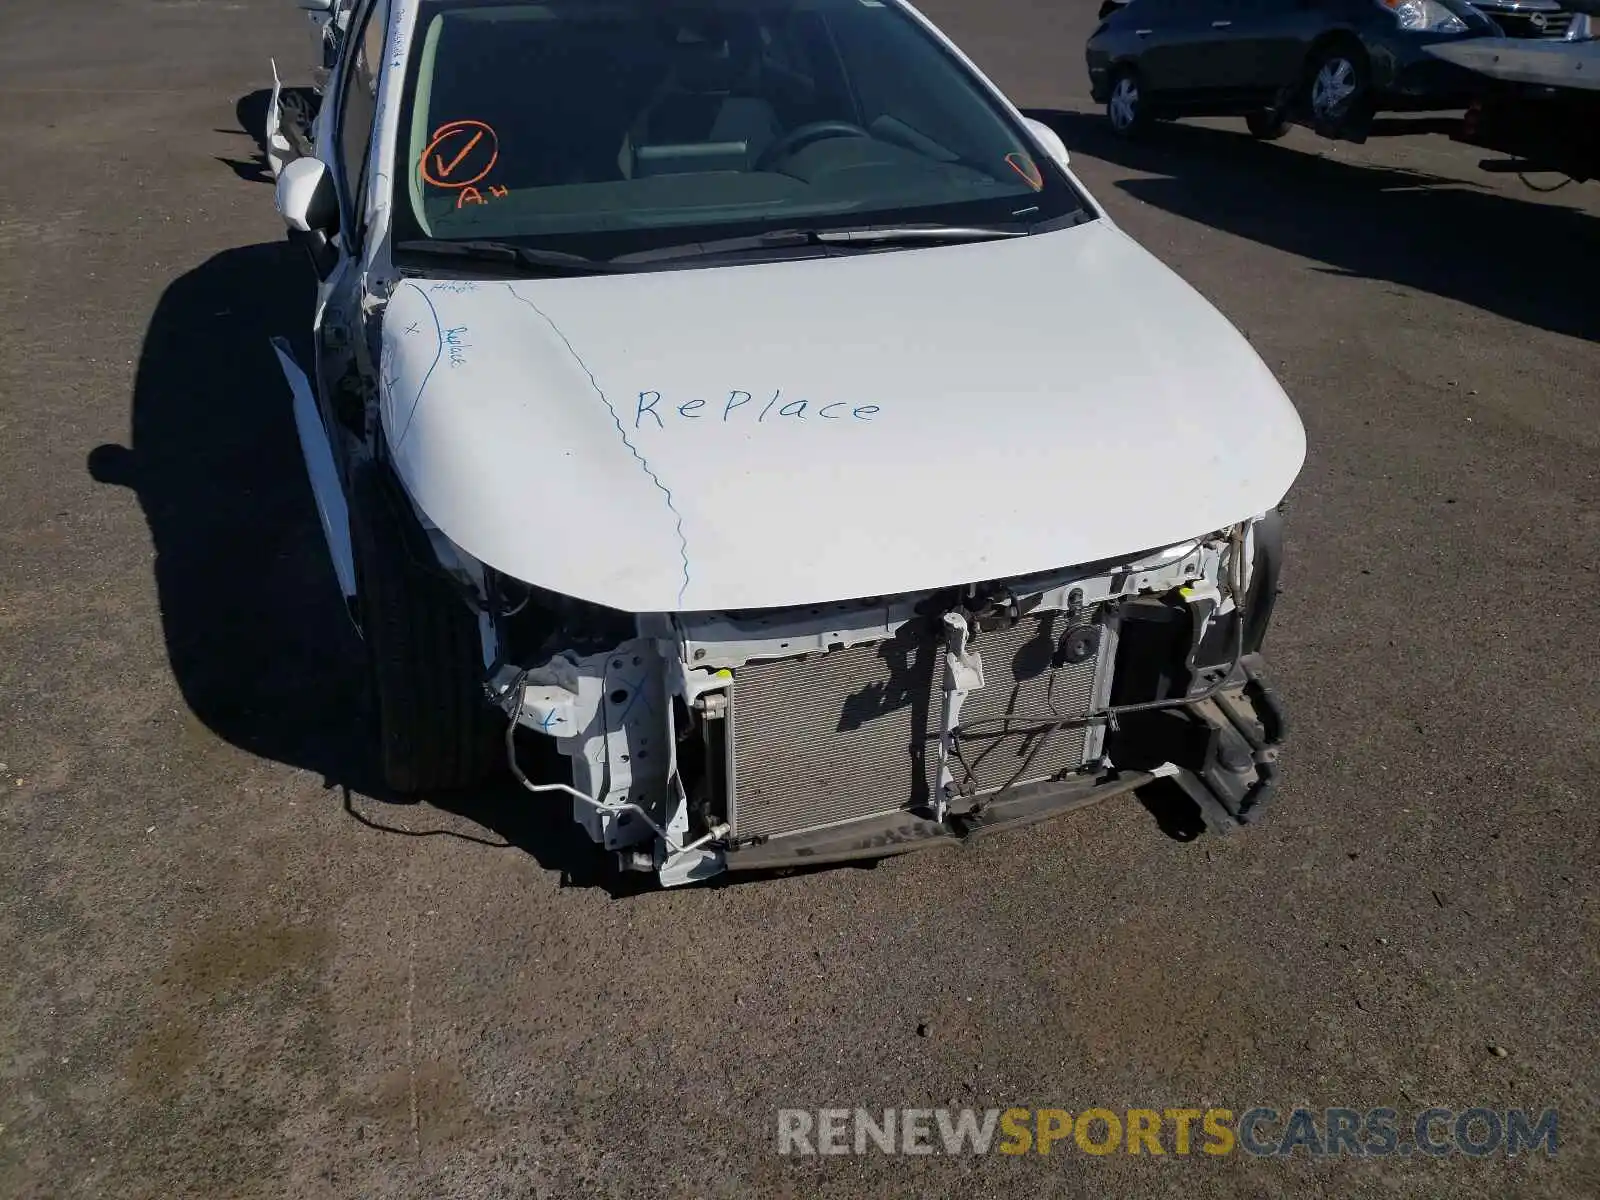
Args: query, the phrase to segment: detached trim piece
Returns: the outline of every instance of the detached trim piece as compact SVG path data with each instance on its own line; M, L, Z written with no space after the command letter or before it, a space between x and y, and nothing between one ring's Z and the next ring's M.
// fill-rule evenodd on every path
M289 343L283 337L271 337L270 341L293 397L293 413L298 437L333 567L342 593L348 604L356 595L355 569L347 503L326 431L308 378L295 359Z

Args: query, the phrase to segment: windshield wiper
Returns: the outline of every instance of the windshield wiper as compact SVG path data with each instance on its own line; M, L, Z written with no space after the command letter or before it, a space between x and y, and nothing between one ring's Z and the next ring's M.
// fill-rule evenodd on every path
M1028 236L1032 229L1022 225L972 225L902 224L816 230L813 235L820 243L867 243L968 242Z
M607 261L620 265L632 265L776 250L851 244L878 244L976 241L1025 236L1033 230L1023 225L987 226L967 226L927 224L878 226L778 229L750 236L677 244L622 255Z
M496 263L509 267L532 267L547 273L566 274L586 274L605 273L609 268L607 262L590 259L577 254L516 245L512 243L487 240L409 240L395 244L395 249L402 252L433 257L465 259L477 262Z
M549 274L594 274L631 270L660 263L808 248L825 253L828 248L857 245L861 247L970 242L1020 237L1045 230L1056 222L1039 225L1014 224L992 225L902 224L872 226L776 229L746 236L669 245L598 260L570 253L489 240L414 240L397 243L397 251L439 257L450 257L502 264L509 268L533 268Z
M748 252L811 246L817 244L813 231L801 229L779 229L754 235L671 245L621 255L607 261L614 263L628 265L707 257Z

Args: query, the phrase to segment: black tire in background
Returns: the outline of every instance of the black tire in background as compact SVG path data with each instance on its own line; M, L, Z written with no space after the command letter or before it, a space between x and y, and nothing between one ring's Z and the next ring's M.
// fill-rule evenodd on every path
M1370 63L1365 50L1357 41L1347 36L1338 36L1315 47L1307 60L1302 96L1302 103L1316 131L1330 137L1364 133L1363 127L1372 117L1372 96ZM1334 100L1325 89L1337 82L1340 89L1349 88Z
M484 690L480 637L476 619L456 588L407 536L402 523L412 515L384 467L368 465L357 472L351 488L350 518L358 591L357 602L376 717L379 762L384 782L398 794L459 790L486 782L504 764L503 735L505 718L490 703Z
M1270 108L1249 113L1245 118L1250 135L1259 140L1269 141L1281 139L1288 131L1290 124L1282 109Z
M1107 116L1115 133L1119 136L1127 138L1137 137L1148 128L1149 120L1138 73L1133 67L1125 66L1116 70L1112 78L1106 108Z

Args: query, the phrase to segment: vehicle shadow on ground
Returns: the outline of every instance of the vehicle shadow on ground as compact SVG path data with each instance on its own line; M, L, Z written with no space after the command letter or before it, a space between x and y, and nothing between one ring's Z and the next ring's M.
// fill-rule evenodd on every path
M240 178L248 182L273 183L274 179L266 157L265 123L271 96L270 89L258 89L242 97L237 101L235 110L239 128L235 130L218 130L222 132L247 136L254 142L255 149L248 161L217 156L217 160L231 170Z
M346 615L324 544L293 422L290 395L268 338L288 335L302 362L309 362L309 331L315 281L301 253L284 242L227 250L170 284L148 325L135 378L129 446L101 445L88 454L88 470L97 481L134 490L149 524L162 625L172 671L190 710L215 736L254 754L323 775L332 798L362 825L400 835L453 837L520 848L572 885L601 887L619 894L637 890L640 876L620 876L571 823L565 804L526 794L512 782L469 795L406 801L385 790L376 771L361 643ZM545 773L553 764L529 762L530 773ZM453 814L490 832L472 832Z
M1390 282L1477 307L1527 325L1590 340L1600 339L1600 307L1593 302L1595 269L1600 266L1600 223L1587 214L1544 203L1532 190L1525 201L1442 176L1341 162L1278 144L1258 142L1242 132L1183 123L1162 123L1139 142L1119 139L1099 115L1036 109L1028 114L1054 127L1072 151L1157 177L1118 180L1116 186L1138 200L1199 223L1325 264L1321 270Z

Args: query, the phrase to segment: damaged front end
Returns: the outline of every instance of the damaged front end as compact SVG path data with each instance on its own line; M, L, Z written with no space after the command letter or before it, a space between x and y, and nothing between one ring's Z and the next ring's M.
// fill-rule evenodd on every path
M1276 593L1279 516L1271 513L1193 541L1128 560L928 593L777 610L628 616L533 592L502 578L487 591L509 593L485 628L491 691L510 717L505 741L513 772L531 792L567 795L576 821L626 869L656 872L667 887L739 870L760 870L879 857L1023 826L1169 777L1217 832L1256 819L1274 782L1284 717L1265 679L1259 650ZM519 765L517 731L549 738L571 765L570 783L536 782Z

